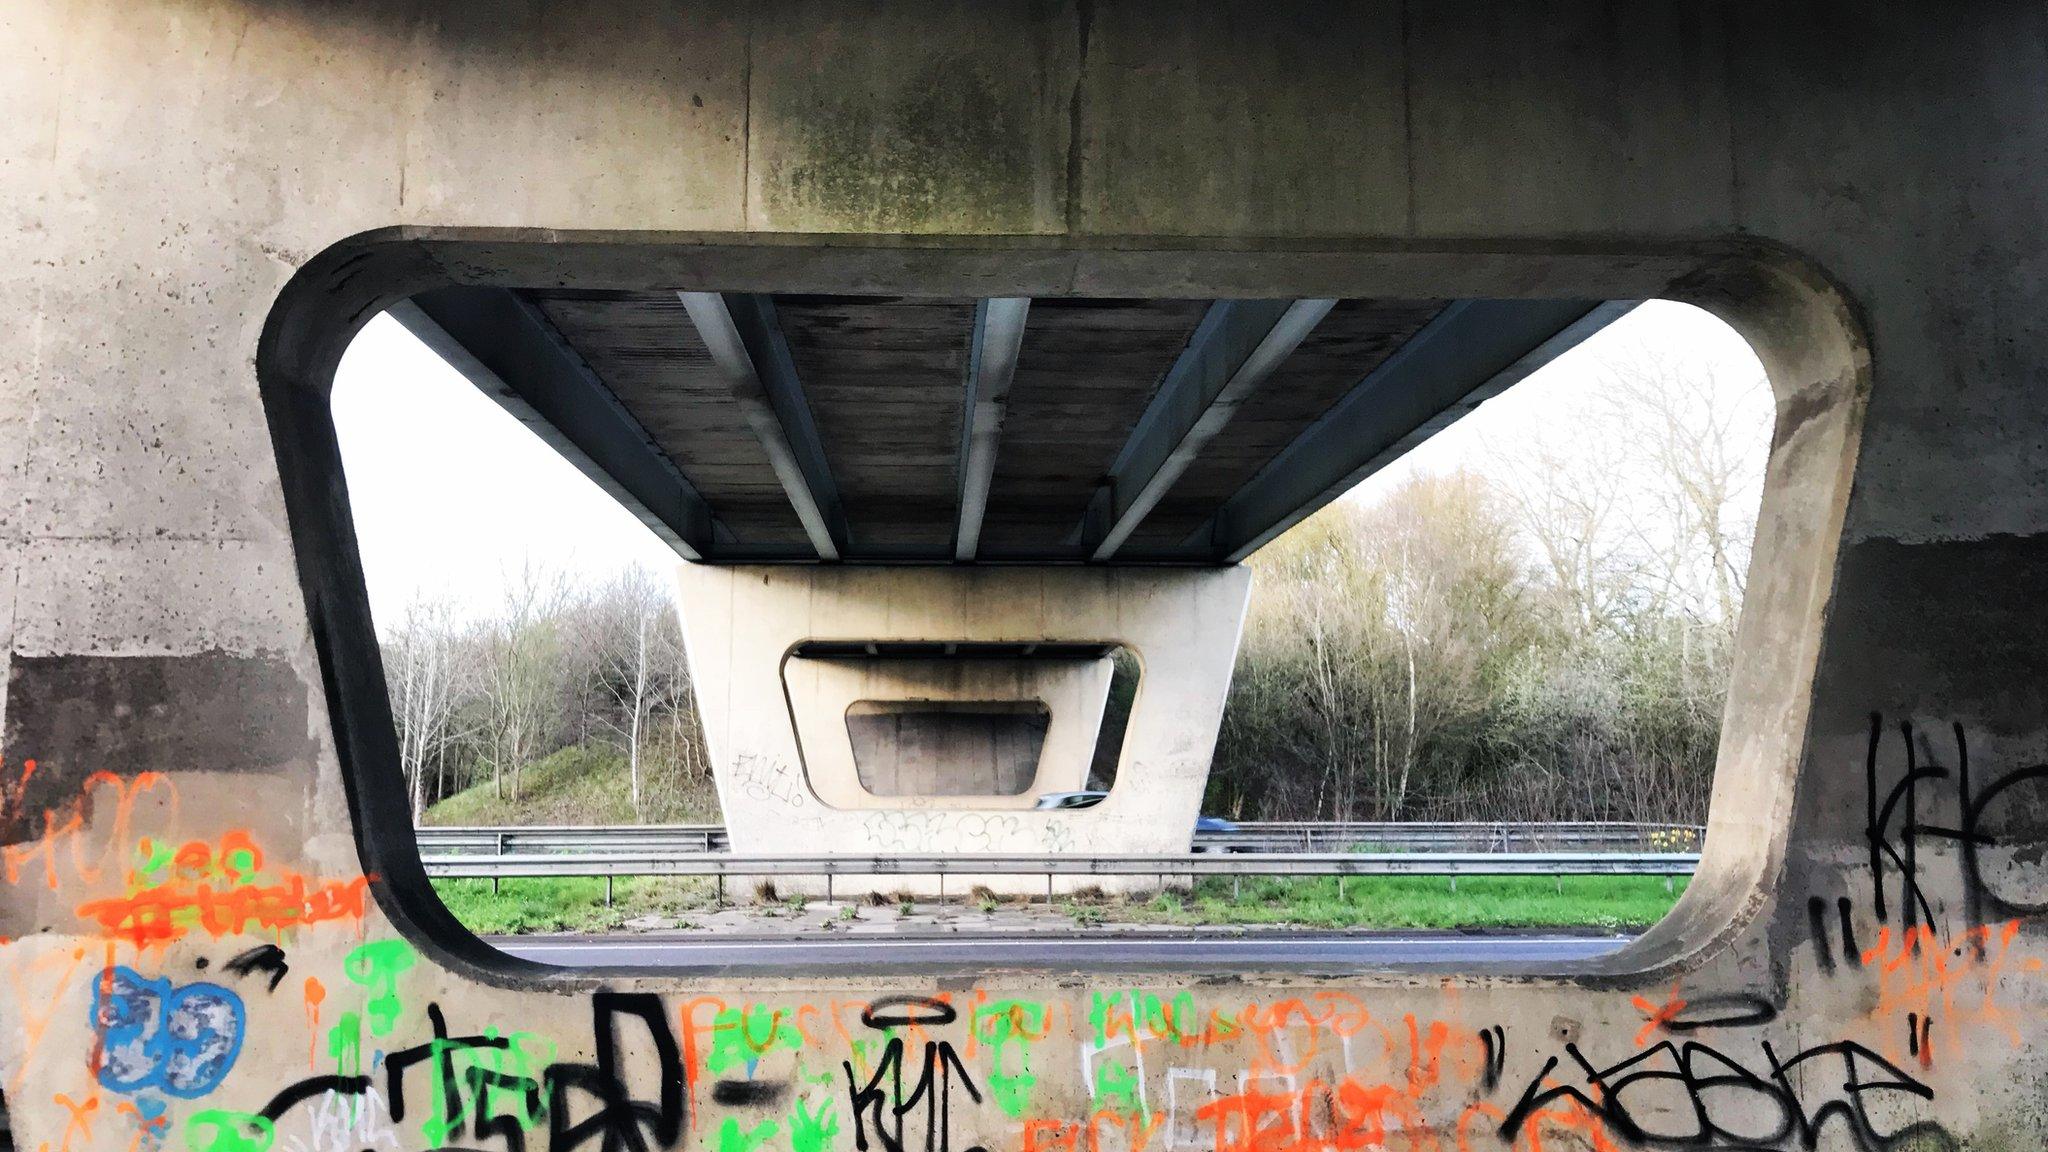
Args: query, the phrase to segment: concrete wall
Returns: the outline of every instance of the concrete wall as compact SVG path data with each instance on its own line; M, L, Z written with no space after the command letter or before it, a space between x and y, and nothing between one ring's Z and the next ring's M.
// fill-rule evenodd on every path
M0 1075L21 1145L41 1149L688 1148L1186 1149L1682 1147L2039 1149L2045 1145L2043 763L2048 761L2048 473L2043 470L2048 184L2048 15L2037 4L1269 3L512 3L464 8L390 0L13 0L0 21L0 638L5 640ZM1719 311L1755 342L1779 389L1779 421L1704 874L1669 921L1616 959L1573 971L556 973L510 964L463 938L420 890L323 397L346 337L384 301L445 280L883 291L1677 296Z
M685 642L729 837L735 852L833 851L865 855L908 852L1187 852L1206 781L1250 586L1249 569L755 567L686 565L679 569ZM830 676L820 660L791 661L787 654L802 642L1117 643L1134 653L1142 669L1109 797L1087 810L1032 811L1030 794L1000 804L960 797L884 802L857 786L843 720L857 689L850 675ZM1090 717L1077 709L1085 682L1078 678L1052 701L1077 722L1047 735L1045 792L1082 786L1100 722L1109 671L1106 659L1096 666ZM890 691L983 700L997 687L990 668L963 684L943 685L928 666L919 687L899 686ZM952 882L953 892L981 882L999 890L1043 891L1039 878L976 877ZM872 882L883 891L937 889L936 880L887 877ZM851 878L834 886L851 892L870 886ZM1061 878L1071 888L1093 878Z

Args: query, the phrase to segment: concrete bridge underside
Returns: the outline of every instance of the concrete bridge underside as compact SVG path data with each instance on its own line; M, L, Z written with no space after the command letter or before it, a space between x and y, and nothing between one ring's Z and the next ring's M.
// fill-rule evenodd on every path
M0 1075L17 1142L39 1150L522 1147L988 1149L1622 1148L2042 1148L2048 825L2044 411L2048 16L2035 4L1831 9L1781 4L1029 4L515 4L16 0L0 16L0 389L0 627L8 662L0 741L0 959L8 1013ZM465 934L431 895L411 847L391 727L325 401L338 355L368 316L459 289L538 311L633 412L579 314L658 307L669 340L704 339L681 292L711 293L735 324L765 295L799 370L809 321L893 297L958 356L1000 300L1080 323L1085 301L1306 302L1426 327L1449 301L1693 301L1737 326L1769 369L1779 411L1703 870L1671 918L1617 955L1578 965L1470 970L876 971L561 972L508 960ZM924 471L891 475L882 425L805 387L819 452L808 454L768 386L699 367L697 388L747 426L749 456L674 477L597 467L727 579L794 559L825 582L911 559L1022 581L1059 568L1119 580L1148 562L1216 578L1258 518L1216 520L1243 487L1208 471L1253 424L1227 424L1105 559L1089 567L1133 496L1050 455L1042 507L1010 504L998 451L970 565L961 565L960 443L974 440L961 375ZM1114 444L1140 427L1049 413L1048 433ZM1013 375L1005 435L1027 423L1027 385ZM1307 421L1266 441L1276 461Z
M684 627L723 815L737 851L830 850L1179 852L1188 849L1228 684L1247 590L1243 576L1156 569L1228 567L1435 430L1533 372L1627 309L1626 302L1544 299L1145 299L1063 295L980 298L723 292L716 273L648 288L441 286L394 304L397 319L649 525L681 555ZM1144 672L1121 744L1105 750L1117 782L1105 804L1085 811L1032 811L1036 795L1085 787L1096 752L1111 661L1047 658L1072 645L1125 649ZM789 654L822 643L862 651L888 641L888 659L865 668L856 695L804 690L838 663ZM995 644L1019 651L1013 676L992 680L975 656ZM841 888L935 889L935 877L880 877ZM1020 737L1018 708L1047 714L1051 743ZM986 876L986 888L1029 893L1034 878ZM771 572L768 564L831 565L806 574ZM879 795L862 776L906 782ZM744 566L739 578L696 566Z

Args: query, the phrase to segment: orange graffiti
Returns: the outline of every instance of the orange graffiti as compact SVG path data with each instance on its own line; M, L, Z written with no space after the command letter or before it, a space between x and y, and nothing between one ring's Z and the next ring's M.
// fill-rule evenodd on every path
M271 884L258 878L263 856L246 831L226 833L217 849L202 842L187 843L171 859L169 879L157 880L164 870L155 860L146 861L144 870L129 872L130 895L86 901L76 908L80 919L94 921L108 938L126 939L140 948L181 939L195 926L216 938L243 933L254 927L274 931L334 921L362 921L369 876L335 880L312 879L297 873L287 873Z
M52 1021L65 1001L65 995L85 955L83 947L65 952L50 952L36 957L23 965L9 965L6 969L17 1008L16 1017L25 1042L25 1054L33 1054ZM9 1090L19 1092L25 1080L27 1064L25 1059L10 1082ZM54 970L54 986L46 986L43 982Z
M1103 1137L1107 1128L1114 1127L1123 1131L1122 1152L1143 1152L1162 1121L1164 1114L1158 1113L1125 1115L1112 1109L1104 1109L1096 1112L1089 1120L1087 1130L1089 1152L1106 1152Z
M1654 1004L1641 995L1632 997L1633 1006L1645 1015L1645 1023L1635 1037L1634 1044L1643 1048L1656 1033L1668 1027L1684 1010L1687 1002L1678 997L1678 985L1674 984L1671 992L1662 1004Z
M80 1133L87 1142L92 1140L91 1114L98 1110L100 1102L96 1094L88 1097L82 1104L74 1101L67 1094L57 1093L53 1101L67 1109L69 1116L61 1140L60 1147L68 1152L74 1132Z
M1080 1133L1080 1125L1064 1120L1035 1118L1024 1121L1021 1152L1077 1152Z
M58 854L60 845L67 849L72 875L83 884L98 883L108 862L118 856L131 841L130 828L139 803L146 795L167 809L166 821L175 821L178 805L176 789L168 776L144 771L126 782L112 773L101 771L87 777L73 801L42 813L41 835L32 842L0 846L0 860L7 884L20 883L25 870L39 861L46 886L55 891L65 875ZM104 838L88 838L87 819L93 812L97 795L103 788L112 790L115 812L102 830ZM25 814L12 812L4 822L10 826L20 821Z
M684 1002L678 1010L681 1054L686 1096L686 1123L694 1130L699 1109L696 1098L696 1086L701 1074L699 1035L713 1030L718 1013L724 1011L727 1005L723 999L712 997L697 997ZM712 1024L698 1025L697 1012L700 1007L709 1007L712 1013Z
M315 977L309 976L304 979L303 996L308 1022L308 1063L309 1069L317 1067L317 1049L316 1042L320 1019L320 1008L325 998L326 992L323 984Z
M1298 1091L1263 1092L1250 1089L1206 1104L1196 1112L1196 1118L1215 1124L1215 1152L1353 1152L1386 1147L1389 1129L1409 1133L1411 1147L1418 1138L1436 1146L1415 1093L1389 1084L1369 1084L1347 1076L1333 1087L1314 1080Z
M1870 1017L1885 1024L1883 1050L1888 1059L1898 1060L1902 1046L1913 1053L1924 1066L1931 1066L1937 1028L1945 1051L1960 1051L1973 1041L1976 1028L1990 1027L2017 1047L2022 1041L2021 1033L1997 997L2001 979L2012 962L2011 949L2021 929L2017 919L1970 928L1945 941L1931 928L1920 924L1895 933L1889 926L1880 928L1876 943L1860 955L1864 968L1876 971L1880 990ZM1907 1033L1905 1045L1898 1042L1901 1031Z
M1575 1098L1563 1097L1530 1114L1510 1147L1510 1152L1545 1152L1546 1148L1556 1148L1560 1152L1620 1152L1620 1146L1608 1135L1603 1119ZM1457 1152L1476 1152L1475 1134L1483 1133L1486 1148L1496 1148L1499 1137L1498 1127L1507 1115L1497 1107L1482 1102L1469 1105L1457 1123ZM1563 1137L1563 1144L1546 1144L1545 1132ZM1545 1086L1556 1087L1556 1081L1548 1080Z

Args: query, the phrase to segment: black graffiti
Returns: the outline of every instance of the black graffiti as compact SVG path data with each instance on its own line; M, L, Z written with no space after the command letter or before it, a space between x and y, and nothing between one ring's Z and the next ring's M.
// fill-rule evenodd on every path
M655 994L598 992L593 998L593 1043L596 1059L592 1064L556 1063L546 1069L550 1152L569 1152L596 1138L603 1152L648 1152L650 1136L656 1148L673 1148L682 1132L686 1118L684 1073L678 1045L659 997ZM637 1019L643 1024L656 1059L657 1098L653 1103L636 1099L622 1076L621 1046L618 1023L621 1018ZM571 1123L571 1097L577 1092L594 1099L598 1106L593 1115Z
M1809 933L1816 946L1817 961L1823 973L1830 974L1838 970L1828 924L1826 899L1815 895L1808 900ZM1863 967L1863 954L1855 932L1853 902L1847 897L1838 897L1835 908L1843 944L1843 962L1853 967Z
M855 1124L856 1149L865 1152L870 1148L870 1130L885 1152L905 1152L905 1117L923 1105L924 1152L949 1152L951 1146L950 1099L955 1078L974 1104L982 1102L982 1095L950 1041L932 1039L924 1044L915 1082L907 1096L904 1089L905 1040L899 1036L890 1036L873 1076L863 1085L857 1081L851 1062L842 1062ZM884 1031L907 1026L938 1027L954 1023L958 1013L945 1001L905 996L879 998L862 1012L862 1021L869 1027ZM964 1152L985 1152L977 1145Z
M1872 713L1866 759L1866 819L1872 911L1880 923L1898 923L1907 930L1921 925L1932 931L1938 927L1933 904L1923 886L1919 856L1922 840L1948 841L1958 846L1964 917L1971 926L1990 920L2048 913L2048 904L2007 899L1985 881L1980 853L2001 843L1985 829L1985 817L1993 805L2027 784L2048 785L2048 764L2027 765L1999 776L1980 792L1974 789L1968 741L1961 723L1951 725L1954 767L1935 762L1923 735L1919 739L1911 722L1899 722L1895 728L1905 759L1903 774L1887 789L1880 784L1880 759L1886 728L1881 714ZM1923 804L1931 806L1951 789L1957 818L1954 826L1923 821ZM1889 881L1888 872L1897 874L1896 891Z
M1917 1012L1908 1012L1908 1044L1909 1054L1920 1058L1924 1065L1931 1066L1933 1062L1932 1039L1931 1031L1933 1020L1932 1012L1923 1017Z
M945 1001L909 995L893 995L876 999L863 1009L861 1020L866 1027L883 1030L896 1027L915 1025L941 1026L952 1023L957 1019L957 1011Z
M546 1104L541 1085L529 1077L472 1065L465 1070L465 1078L475 1110L470 1119L471 1130L480 1139L500 1138L507 1152L524 1152L526 1125L543 1115ZM496 1114L485 1111L501 1096L517 1096L522 1111L518 1114Z
M592 997L593 1063L561 1062L549 1065L539 1079L482 1066L468 1057L477 1052L509 1050L510 1040L498 1035L450 1036L440 1004L431 1002L426 1009L432 1035L425 1043L387 1054L382 1061L391 1121L404 1122L408 1113L407 1078L412 1069L428 1064L441 1097L438 1112L450 1125L443 1137L472 1136L481 1141L500 1140L506 1152L525 1152L526 1127L547 1117L550 1152L571 1152L596 1139L602 1152L645 1152L676 1147L686 1121L685 1083L680 1050L658 995L599 992ZM371 1076L322 1075L305 1078L277 1092L260 1115L273 1122L298 1104L332 1093L361 1096L371 1088ZM653 1052L657 1087L653 1102L636 1098L624 1074L623 1052ZM620 1019L638 1020L647 1030L647 1045L622 1043ZM572 1099L578 1094L597 1101L592 1114L572 1123ZM520 1112L499 1114L488 1111L491 1102L503 1098L517 1100ZM757 1102L773 1102L780 1086L766 1085ZM464 1147L443 1141L442 1152ZM475 1108L464 1106L464 1090Z
M228 960L223 967L227 972L238 977L246 976L252 972L261 971L269 974L267 991L274 992L289 970L284 951L274 944L264 944L247 950Z
M1687 1033L1704 1029L1753 1027L1774 1021L1778 1014L1777 1006L1761 997L1746 993L1697 996L1687 1000L1682 1009L1659 1025L1665 1030L1676 1033Z
M747 1080L719 1080L712 1087L711 1098L714 1103L725 1106L744 1107L760 1107L774 1104L786 1093L787 1085L778 1082Z
M1759 1045L1769 1073L1763 1076L1704 1043L1664 1041L1606 1068L1596 1068L1574 1043L1564 1049L1583 1075L1582 1083L1550 1083L1560 1061L1550 1057L1501 1125L1500 1134L1510 1143L1543 1110L1564 1099L1600 1120L1612 1135L1633 1147L1686 1149L1748 1149L1785 1146L1789 1140L1806 1150L1816 1149L1831 1124L1863 1152L1888 1152L1905 1148L1957 1150L1961 1145L1935 1121L1918 1121L1888 1132L1878 1130L1866 1103L1887 1093L1931 1101L1934 1090L1863 1045L1847 1041L1812 1047L1782 1061L1767 1040ZM1794 1087L1794 1072L1814 1063L1805 1079L1814 1086L1832 1086L1840 1074L1839 1094L1809 1108ZM1642 1116L1669 1116L1669 1096L1657 1088L1676 1084L1691 1107L1678 1113L1677 1127L1650 1129ZM1827 1070L1831 1061L1839 1061L1839 1073Z
M1479 1035L1483 1050L1483 1061L1482 1086L1484 1093L1490 1094L1497 1089L1505 1067L1505 1041L1504 1030L1497 1025L1480 1031Z
M504 1050L510 1045L506 1038L480 1035L452 1038L448 1036L445 1018L437 1002L426 1007L433 1037L427 1042L389 1054L384 1059L390 1113L394 1121L404 1121L408 1108L405 1088L407 1073L418 1064L432 1062L436 1073L435 1082L443 1093L442 1114L458 1118L463 1112L455 1061L458 1055L477 1050Z

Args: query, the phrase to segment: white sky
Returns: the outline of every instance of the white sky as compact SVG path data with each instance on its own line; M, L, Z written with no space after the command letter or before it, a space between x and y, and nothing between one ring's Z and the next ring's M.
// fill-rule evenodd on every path
M680 561L633 517L387 316L370 322L347 351L337 371L333 407L374 619L382 626L394 622L415 598L447 597L464 613L486 612L498 602L506 576L530 561L555 569L607 574L637 563L661 572ZM1487 471L1488 445L1535 437L1596 438L1602 429L1582 426L1610 362L1645 344L1712 373L1729 402L1757 413L1757 426L1768 428L1770 400L1753 353L1735 332L1702 310L1669 302L1649 302L1352 490L1351 497L1369 499L1417 472Z

